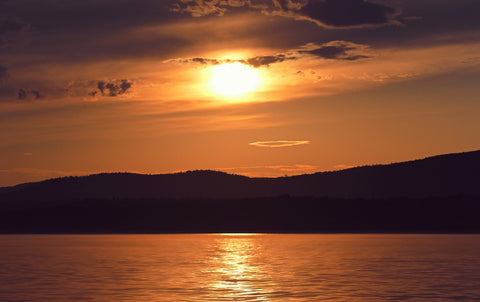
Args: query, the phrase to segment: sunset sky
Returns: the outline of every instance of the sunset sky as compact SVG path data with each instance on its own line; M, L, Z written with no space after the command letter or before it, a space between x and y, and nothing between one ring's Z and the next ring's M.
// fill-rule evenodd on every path
M251 176L279 176L335 170L353 166L396 162L441 154L480 149L480 0L136 0L0 0L0 187L61 176L109 172L165 173L199 169L211 169Z

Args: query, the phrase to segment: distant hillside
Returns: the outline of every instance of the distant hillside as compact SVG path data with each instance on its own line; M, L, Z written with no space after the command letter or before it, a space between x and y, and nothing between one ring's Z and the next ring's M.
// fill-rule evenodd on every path
M192 171L174 174L148 175L125 173L112 173L78 177L65 177L10 187L0 188L0 200L6 201L27 200L79 200L96 198L103 199L172 198L247 198L277 196L283 195L346 198L362 198L373 199L403 197L416 198L461 195L480 196L480 151L435 156L424 159L386 165L365 166L338 171L288 177L272 178L252 178L213 171Z

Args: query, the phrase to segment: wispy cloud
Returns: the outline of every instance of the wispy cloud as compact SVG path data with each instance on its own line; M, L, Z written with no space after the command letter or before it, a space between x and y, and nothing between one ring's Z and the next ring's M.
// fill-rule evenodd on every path
M249 145L259 147L273 148L286 147L287 147L310 144L310 141L302 141L282 140L279 140L275 141L261 141L249 143Z

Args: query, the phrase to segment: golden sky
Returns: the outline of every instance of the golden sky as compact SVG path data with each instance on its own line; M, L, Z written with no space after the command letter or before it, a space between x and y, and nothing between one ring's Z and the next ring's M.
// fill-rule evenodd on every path
M212 169L252 176L281 176L341 169L353 166L402 161L438 154L480 149L480 103L478 99L480 88L480 2L476 0L384 0L210 0L130 1L126 0L68 1L0 0L0 187L60 176L121 171L159 173L199 169Z

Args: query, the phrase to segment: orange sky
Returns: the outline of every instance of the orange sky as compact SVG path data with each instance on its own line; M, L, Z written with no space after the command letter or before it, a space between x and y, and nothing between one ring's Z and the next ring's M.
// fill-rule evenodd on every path
M198 169L213 169L253 176L280 176L339 169L352 166L403 161L437 154L480 149L480 105L478 101L480 73L480 3L475 0L445 1L287 0L260 0L212 1L188 0L152 1L103 0L95 1L0 1L0 187L60 176L122 171L158 173ZM232 85L228 90L216 88L211 79L224 64L239 65L253 73L230 80L226 73L218 75L221 85ZM253 77L258 77L251 91L230 96L227 92L240 87Z

